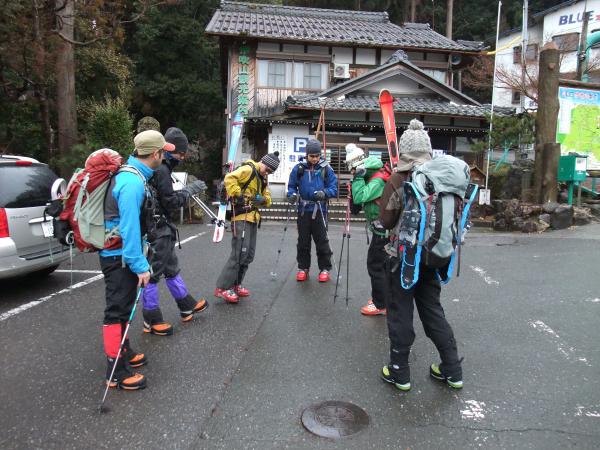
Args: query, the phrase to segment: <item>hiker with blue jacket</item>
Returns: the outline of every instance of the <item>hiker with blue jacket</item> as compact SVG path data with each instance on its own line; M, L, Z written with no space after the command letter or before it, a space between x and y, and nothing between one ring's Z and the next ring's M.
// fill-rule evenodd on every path
M148 130L137 134L134 139L135 150L125 166L113 177L108 188L104 208L105 230L118 230L121 242L116 248L104 249L99 252L100 266L104 276L106 307L104 311L103 332L104 351L107 357L107 381L110 387L117 387L127 390L136 390L145 388L146 382L144 375L132 372L130 367L139 367L147 363L145 355L132 350L129 339L125 340L123 351L116 362L124 332L135 301L138 288L147 286L151 277L151 267L145 255L143 238L154 226L154 218L156 211L156 203L148 186L148 181L160 165L163 157L163 151L174 151L174 145L167 143L160 131ZM117 363L112 379L110 377L112 368Z
M321 155L322 149L321 143L317 139L310 138L306 146L306 161L300 162L293 168L289 178L287 196L289 203L297 205L297 226L298 230L297 253L298 270L296 280L303 283L308 277L311 261L311 239L315 241L319 271L318 282L328 282L330 278L332 252L329 243L327 231L327 199L336 197L338 191L337 178L332 168Z
M440 356L441 362L431 364L429 371L431 377L446 383L450 388L459 389L463 387L461 361L453 331L445 317L444 310L440 302L441 286L438 277L438 270L426 265L422 259L418 269L418 281L408 289L403 288L401 278L402 256L399 236L407 225L401 221L405 202L405 182L412 181L413 170L424 163L432 160L432 151L430 139L421 122L412 119L408 128L401 136L399 144L399 159L396 170L386 183L380 202L380 220L386 230L391 230L390 243L386 248L388 255L385 268L387 281L386 294L387 320L390 343L390 362L382 368L381 377L403 392L411 389L410 377L409 356L415 337L413 325L413 313L415 304L427 338L432 340Z

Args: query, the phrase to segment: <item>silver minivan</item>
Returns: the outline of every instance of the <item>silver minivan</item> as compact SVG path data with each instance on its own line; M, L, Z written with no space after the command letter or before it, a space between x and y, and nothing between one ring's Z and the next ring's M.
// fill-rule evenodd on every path
M45 217L44 212L46 205L53 198L52 190L56 190L61 181L47 165L31 158L8 155L0 155L0 280L33 272L50 275L69 255L68 248L62 246L53 236L52 217Z

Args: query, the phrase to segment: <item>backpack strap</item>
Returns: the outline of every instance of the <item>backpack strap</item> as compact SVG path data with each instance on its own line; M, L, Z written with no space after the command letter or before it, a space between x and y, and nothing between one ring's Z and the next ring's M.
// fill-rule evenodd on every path
M420 216L418 233L417 237L417 241L413 246L405 242L399 244L403 244L402 259L400 274L400 279L402 288L408 290L415 285L419 278L419 273L421 256L425 230L426 215L427 213L425 205L415 185L410 181L404 182L404 211L407 211L408 199L412 196L418 204Z

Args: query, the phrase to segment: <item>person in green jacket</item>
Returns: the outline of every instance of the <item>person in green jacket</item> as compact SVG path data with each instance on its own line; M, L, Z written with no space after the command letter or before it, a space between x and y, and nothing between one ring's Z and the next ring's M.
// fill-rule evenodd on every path
M372 298L360 309L363 315L373 316L386 314L385 299L385 272L384 267L386 258L385 245L389 242L388 233L379 221L379 200L383 192L385 183L392 173L389 167L383 164L382 160L374 156L364 158L364 151L353 144L349 144L346 148L346 164L354 177L352 183L352 200L355 205L362 205L368 226L372 236L367 256L367 269L371 280Z

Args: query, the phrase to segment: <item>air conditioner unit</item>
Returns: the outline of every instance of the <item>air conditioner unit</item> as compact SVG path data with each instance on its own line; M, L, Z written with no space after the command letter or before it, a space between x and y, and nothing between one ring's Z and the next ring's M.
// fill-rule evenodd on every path
M349 79L350 77L350 73L349 64L344 64L334 63L333 74L333 78L338 79Z

